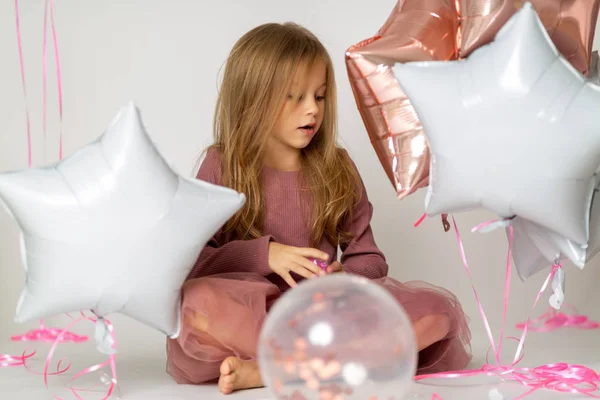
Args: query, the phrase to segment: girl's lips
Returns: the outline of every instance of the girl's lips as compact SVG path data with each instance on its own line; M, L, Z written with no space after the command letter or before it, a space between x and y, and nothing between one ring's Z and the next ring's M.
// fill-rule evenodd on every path
M311 129L301 128L299 129L305 133L305 134L310 135L308 134L312 134L314 133L314 129Z
M306 125L298 128L300 129L300 130L307 134L313 134L315 130L315 125L313 124L309 124L311 125Z

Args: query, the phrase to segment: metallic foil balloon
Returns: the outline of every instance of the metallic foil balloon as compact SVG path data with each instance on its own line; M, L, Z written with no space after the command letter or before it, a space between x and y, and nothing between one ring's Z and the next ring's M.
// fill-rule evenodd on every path
M333 399L356 400L373 399L403 399L411 387L417 364L417 349L412 325L400 304L383 288L362 277L346 274L334 274L314 280L304 281L296 288L287 292L271 309L261 330L258 347L258 361L263 380L276 399L297 399L310 400Z
M16 322L20 323L49 316L89 309L100 317L119 312L175 338L180 328L180 288L206 242L244 203L246 197L232 190L197 180L181 177L166 163L147 134L135 105L130 103L123 107L100 138L72 155L53 165L0 174L0 198L21 229L21 249L27 279L16 309Z
M583 269L588 262L600 252L600 199L596 197L598 187L595 192L590 215L589 241L583 245L577 243L565 237L525 219L516 217L513 221L513 229L514 233L512 254L515 267L519 276L523 280L542 270L547 270L553 263L563 263L568 260L572 262L578 268Z
M432 160L431 180L426 198L426 212L430 215L463 211L483 207L505 218L517 216L531 221L580 244L587 244L590 209L595 186L595 173L600 163L600 125L597 120L600 107L600 87L591 83L559 54L531 4L527 3L501 29L493 42L474 51L467 60L396 64L395 73L419 115L429 142Z
M347 70L357 105L374 148L382 166L400 198L404 197L427 185L429 174L429 150L420 122L412 106L394 76L392 67L397 62L436 60L448 60L456 57L456 36L458 25L458 16L453 2L446 0L400 0L376 36L361 42L349 48L346 53Z
M515 268L520 278L524 280L541 271L545 270L549 271L552 265L556 263L563 263L568 257L578 268L583 268L586 258L586 251L584 247L550 230L532 222L522 218L516 217L513 221L513 229L514 233L512 254Z
M600 201L596 198L599 188L600 182L598 182L592 203L590 218L588 243L583 245L576 243L563 236L523 218L514 218L512 224L514 233L512 254L515 267L521 280L525 280L540 271L549 269L553 264L568 261L572 262L575 266L581 269L600 252ZM589 80L600 85L599 56L598 51L593 51Z
M587 75L590 67L592 47L598 16L600 0L530 0L559 52L578 70ZM514 13L523 7L525 0L460 0L461 32L460 57L467 57L476 49L492 41L495 35Z

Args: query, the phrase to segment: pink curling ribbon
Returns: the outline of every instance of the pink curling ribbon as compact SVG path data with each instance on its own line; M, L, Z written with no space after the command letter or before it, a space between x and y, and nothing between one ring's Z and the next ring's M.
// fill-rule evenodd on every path
M441 214L442 223L444 231L447 232L451 229L449 222L447 220L448 214ZM423 213L422 215L413 225L415 228L419 226L427 217L427 213Z
M20 356L13 356L5 354L0 354L0 367L7 367L24 366L27 359L33 357L35 354L35 350L29 353L25 352Z
M43 126L44 148L45 148L46 137L47 105L47 32L48 8L50 11L50 18L53 41L57 83L59 114L59 159L63 159L63 139L62 134L63 112L62 83L58 43L54 18L54 0L45 0L44 24L43 43Z
M50 6L50 17L56 67L60 125L59 132L59 158L62 159L63 155L63 137L62 133L63 111L62 88L62 83L59 52L56 30L54 19L54 0L46 0L45 3L43 41L43 124L44 149L45 148L46 138L47 104L47 32L48 6ZM31 122L30 117L29 103L27 93L23 51L22 38L20 26L19 0L15 0L16 31L20 65L21 78L25 102L25 107L27 134L27 142L28 166L31 167L33 163L32 156Z
M88 337L77 335L67 331L79 322L85 320L97 323L97 319L88 317L81 313L82 317L75 320L64 329L46 328L40 319L40 328L28 332L24 335L17 335L10 338L15 341L41 341L54 342L47 357L43 374L45 384L48 389L48 376L64 374L70 367L70 363L63 367L64 359L59 360L55 372L49 372L52 357L59 343L69 342L84 342ZM54 0L45 0L43 44L43 119L44 149L46 138L47 99L46 91L47 85L47 29L48 7L50 11L50 17L54 48L56 67L58 90L59 116L60 120L59 158L63 159L63 148L62 129L63 115L62 82L56 31L54 20ZM31 130L29 106L27 96L23 51L20 25L19 2L15 0L16 25L21 77L25 101L27 132L28 166L32 167ZM110 398L116 386L116 356L113 354L103 363L92 366L76 374L71 380L74 381L82 376L99 370L110 364L112 376L109 380L109 387L106 395L103 400ZM9 367L22 366L30 372L36 374L40 374L28 368L27 361L36 354L35 350L30 351L26 349L21 356L14 356L6 354L0 354L0 367ZM116 338L112 324L105 319L100 323L105 323L114 343L113 348L116 349ZM77 389L73 387L69 388L77 399L84 400L77 392L92 390L96 385L90 388ZM60 397L54 396L58 400L62 400Z
M87 368L73 376L72 381L74 381L82 376L99 370L109 365L111 370L112 377L110 379L109 387L105 397L101 400L106 400L110 398L115 389L117 384L116 361L116 354L111 354L107 361ZM84 316L73 321L64 329L63 333L65 333L76 324L81 321L87 320L95 323L105 323L112 338L114 344L113 349L117 349L117 341L113 326L111 322L105 319L98 319ZM47 388L48 388L48 371L52 358L57 347L61 340L60 334L53 344L47 356L44 371L44 381ZM83 391L89 391L98 385L87 388L79 388L69 387L74 396L79 400L85 400L77 393ZM57 400L64 400L57 396L53 396Z
M576 309L572 306L568 305L564 305L563 307L571 308L572 314L568 314L558 311L551 307L548 307L548 311L528 323L520 323L516 325L516 328L523 329L527 326L530 331L539 332L550 332L565 328L573 328L585 330L598 329L600 325L598 322L590 320L588 316L584 315L578 314Z
M11 337L11 341L22 341L26 342L33 341L52 343L60 337L60 342L69 342L80 343L88 341L88 337L83 335L78 335L71 332L67 332L63 334L63 330L58 328L44 328L42 324L42 328L29 331L25 334L21 335L15 335Z
M19 1L15 0L15 14L16 20L17 40L20 64L21 78L25 101L26 124L27 132L27 144L28 162L28 166L31 167L32 165L32 155L31 132L30 115L26 87L26 82L24 68L24 62L22 40L20 26Z
M11 341L39 341L53 343L60 335L61 339L61 342L69 342L80 343L88 341L88 337L83 335L78 335L71 332L63 332L63 329L57 328L46 328L43 320L40 320L40 328L32 330L23 335L15 335L11 337ZM68 313L67 316L73 318ZM82 312L81 316L85 316Z
M413 226L416 228L417 227L426 219L427 215L425 212L414 224Z
M48 389L48 376L62 375L71 368L71 363L64 358L59 360L54 372L49 372L52 358L59 344L68 341L64 339L70 335L69 329L80 322L86 320L95 323L105 323L114 344L112 347L115 351L117 347L117 341L113 326L110 321L103 319L91 318L82 313L82 316L74 320L63 329L58 331L47 356L43 373L33 371L27 364L27 361L35 355L36 351L26 349L21 356L0 355L0 367L11 367L22 366L31 373L44 376L44 383ZM105 362L87 368L73 376L72 380L73 382L82 376L99 370L107 366L110 366L112 376L109 376L108 382L106 382L109 386L106 396L101 400L108 400L115 390L117 384L116 363L116 355L112 354ZM78 400L84 400L79 394L79 392L88 392L100 385L95 385L87 388L81 388L69 387L69 389ZM63 400L61 397L53 396L57 400Z
M73 326L82 321L89 321L95 323L105 323L113 341L113 349L117 349L117 341L113 326L109 320L88 317L82 314L82 317L75 319L62 330L55 339L47 356L43 373L35 372L26 365L26 360L32 357L35 353L28 353L24 352L22 356L15 360L15 365L22 365L30 372L37 375L43 375L46 388L48 388L48 376L63 374L70 369L71 363L63 367L64 359L62 359L57 363L56 372L49 372L53 356L59 344L64 342L63 338ZM107 366L110 366L112 376L109 376L108 382L109 386L106 395L102 400L108 400L115 390L117 384L116 361L116 355L112 353L106 361L87 368L73 376L72 382L87 374L97 371ZM88 392L100 385L95 385L87 388L81 388L69 387L69 389L78 400L84 400L79 394L79 392ZM57 400L63 400L61 397L53 396Z
M504 333L508 302L510 284L512 249L514 232L512 226L508 224L509 230L509 239L503 309L503 319L498 346L496 346L486 315L475 288L467 261L465 251L455 219L452 218L454 228L463 264L470 280L477 304L480 313L495 357L495 365L490 364L486 356L486 362L481 369L466 370L444 373L439 373L419 375L415 377L416 381L432 378L454 378L474 376L483 374L494 375L506 380L514 380L531 389L514 399L518 400L523 398L539 389L548 389L560 392L580 394L595 398L600 398L594 394L598 389L600 382L600 377L594 370L582 365L574 365L566 363L559 363L544 365L533 368L516 368L523 356L522 352L531 317L527 318L513 361L510 365L503 365L500 361L500 357ZM552 270L542 286L534 302L533 309L550 282L561 265L557 264L553 266ZM488 225L490 224L481 224L476 230Z
M59 133L59 159L63 158L62 141L63 102L62 97L62 83L58 45L56 30L54 19L54 0L45 0L45 6L43 27L43 123L44 149L46 138L47 104L47 32L48 12L49 10L53 42L57 77L60 126ZM27 128L29 168L32 166L32 159L29 108L27 97L23 50L20 24L19 1L15 0L15 9L17 36L22 84L25 97L25 101ZM40 320L40 328L26 332L26 334L13 336L10 340L17 341L37 341L52 342L62 330L57 328L45 328L43 320ZM62 341L79 343L87 340L87 336L82 336L68 332L63 337Z

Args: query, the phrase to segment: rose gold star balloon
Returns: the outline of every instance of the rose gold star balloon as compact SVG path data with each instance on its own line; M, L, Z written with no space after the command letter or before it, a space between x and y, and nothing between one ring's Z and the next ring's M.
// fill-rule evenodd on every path
M529 0L560 53L577 69L587 76L590 68L593 39L598 16L600 0ZM498 31L509 19L515 12L522 8L525 0L460 0L461 26L461 41L459 54L461 58L466 57L474 50L492 41Z
M454 1L444 0L400 0L384 24L376 35L349 48L346 53L346 62L349 78L357 105L373 146L388 177L394 186L399 198L402 198L429 184L429 149L424 133L416 113L396 79L391 68L396 62L427 61L433 60L440 61L454 59L457 54L456 38L458 27L458 16Z

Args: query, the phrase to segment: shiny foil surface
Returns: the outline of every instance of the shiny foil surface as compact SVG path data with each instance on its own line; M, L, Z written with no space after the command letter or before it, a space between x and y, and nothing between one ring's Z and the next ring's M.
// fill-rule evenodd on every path
M452 60L457 57L458 14L454 2L446 0L400 0L384 24L376 35L349 48L346 53L346 63L349 77L357 105L373 146L388 177L395 188L400 199L427 185L429 180L429 151L426 138L416 113L395 77L392 68L396 62Z
M587 76L590 68L593 39L597 22L600 0L530 0L533 7L560 53L578 70ZM461 58L466 57L478 48L492 41L499 30L515 12L523 7L525 0L460 0L460 49L459 54Z

